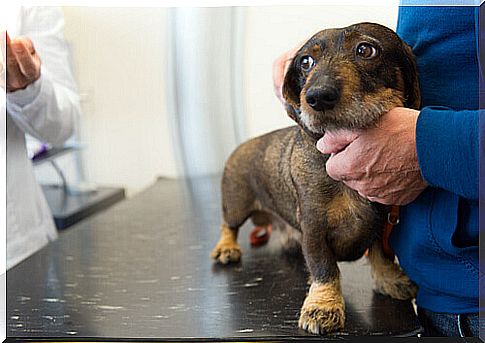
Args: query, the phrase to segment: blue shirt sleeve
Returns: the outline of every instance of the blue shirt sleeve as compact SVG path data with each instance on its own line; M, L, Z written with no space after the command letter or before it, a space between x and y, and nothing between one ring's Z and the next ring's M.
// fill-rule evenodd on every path
M479 110L471 110L455 111L445 107L431 106L422 108L417 121L416 132L416 145L419 165L423 177L430 186L437 187L459 195L470 200L478 200L479 182L479 145L478 130Z

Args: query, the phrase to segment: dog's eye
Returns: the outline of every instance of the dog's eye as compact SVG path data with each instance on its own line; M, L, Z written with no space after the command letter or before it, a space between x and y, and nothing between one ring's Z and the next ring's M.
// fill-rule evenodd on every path
M313 58L309 55L305 55L301 57L300 62L300 67L303 71L308 72L315 64L315 62Z
M377 54L377 50L375 47L368 43L361 43L357 46L356 50L356 54L362 58L365 59L369 59L375 57Z

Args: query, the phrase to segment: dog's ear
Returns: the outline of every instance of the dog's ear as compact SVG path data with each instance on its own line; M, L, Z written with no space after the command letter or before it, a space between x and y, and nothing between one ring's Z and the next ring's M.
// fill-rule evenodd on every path
M294 106L287 103L285 107L287 113L290 118L296 122L299 123L299 117L300 112L299 108L295 107Z
M299 110L300 104L300 95L302 88L300 78L300 74L299 70L297 66L297 58L295 57L291 62L287 71L285 77L282 90L283 96L287 104L286 108L289 116L294 119L294 112Z
M403 48L403 52L404 60L403 66L401 70L404 82L405 92L405 97L404 106L409 108L416 109L420 109L421 100L419 84L419 80L416 62L416 59L414 55L410 46L403 42L402 44Z

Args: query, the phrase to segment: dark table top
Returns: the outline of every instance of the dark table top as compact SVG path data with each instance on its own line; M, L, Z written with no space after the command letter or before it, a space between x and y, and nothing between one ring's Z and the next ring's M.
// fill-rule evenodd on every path
M240 232L240 241L243 251L243 259L240 264L226 267L213 264L208 255L218 239L220 219L219 177L178 181L162 179L142 193L74 226L60 235L59 239L7 272L7 337L58 337L76 340L82 337L99 338L130 338L173 339L210 338L214 339L304 337L309 338L309 334L297 327L299 311L308 287L307 282L308 275L302 258L285 255L280 246L278 233L274 232L268 245L257 248L250 248L248 237L251 225L247 222ZM341 263L343 293L346 301L346 328L336 336L375 335L414 335L419 327L410 301L395 300L373 292L369 267L363 259L352 263Z

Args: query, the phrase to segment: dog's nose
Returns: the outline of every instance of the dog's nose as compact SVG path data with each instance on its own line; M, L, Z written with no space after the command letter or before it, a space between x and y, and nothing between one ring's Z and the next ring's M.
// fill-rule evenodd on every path
M338 100L339 96L339 91L335 87L329 86L321 87L317 88L309 89L306 94L306 101L310 107L317 111L328 110L333 108L336 104Z

